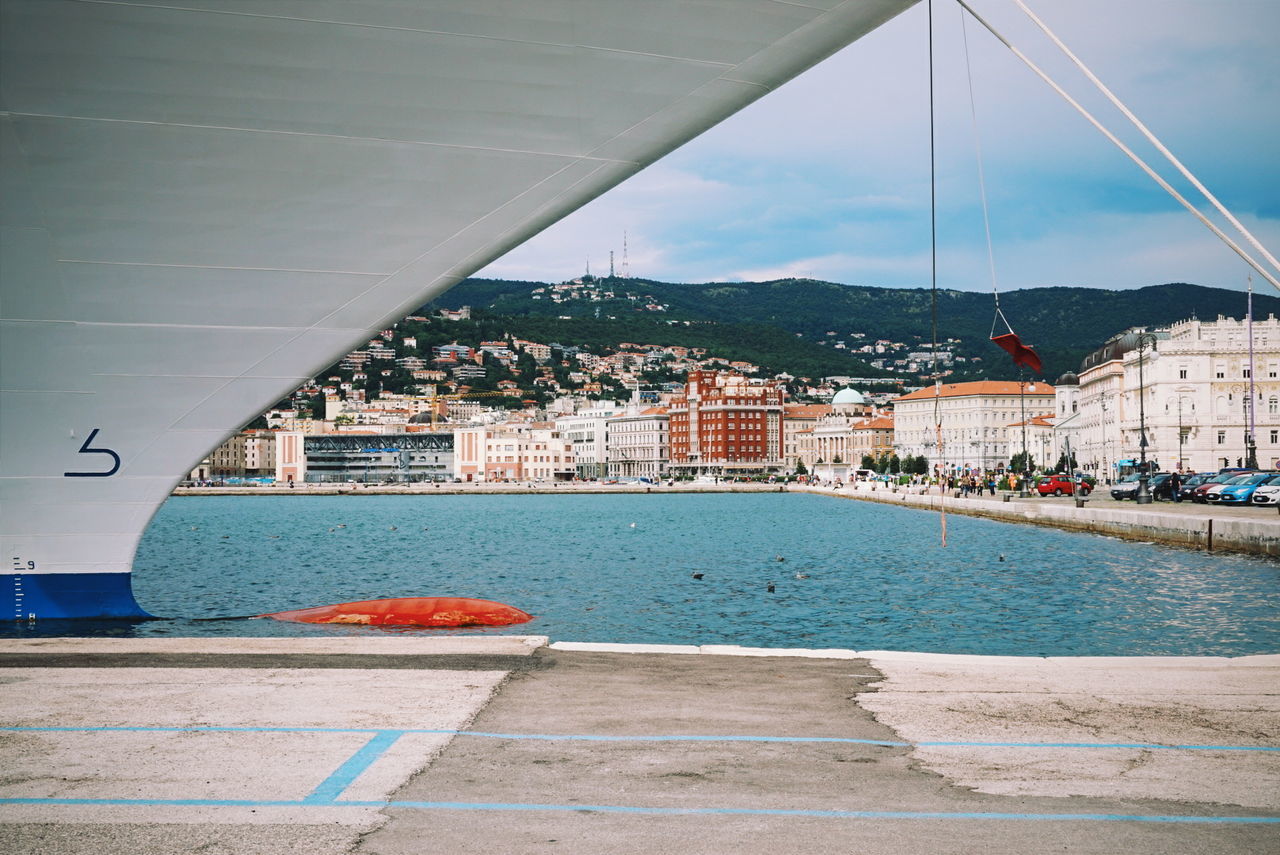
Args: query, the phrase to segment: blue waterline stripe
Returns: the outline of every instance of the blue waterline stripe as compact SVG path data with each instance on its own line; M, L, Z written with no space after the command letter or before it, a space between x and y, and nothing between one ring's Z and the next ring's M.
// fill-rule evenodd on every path
M319 804L332 803L365 771L385 753L402 735L402 731L383 730L378 732L362 747L327 778L318 785L303 801L307 804Z
M317 803L308 801L209 799L99 799L77 798L0 798L0 805L121 806L146 806L255 807L394 808L414 810L433 810L578 812L645 815L670 815L721 816L726 815L858 819L903 819L1135 822L1197 824L1280 824L1280 816L1227 816L1023 813L825 810L807 809L645 807L641 806L575 804L432 802L408 801L332 801Z
M738 742L855 744L888 747L993 747L1016 748L1117 749L1280 752L1280 746L1264 746L1128 743L944 741L923 741L915 743L896 741L833 737L722 735L603 735L581 734L530 734L428 729L332 728L321 727L154 726L0 726L0 731L38 732L156 732L321 733L387 733L396 735L415 734L462 736L512 740L618 742Z

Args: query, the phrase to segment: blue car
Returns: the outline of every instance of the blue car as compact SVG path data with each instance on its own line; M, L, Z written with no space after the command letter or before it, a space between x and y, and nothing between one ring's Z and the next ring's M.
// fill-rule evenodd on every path
M1217 504L1247 504L1251 501L1253 494L1257 487L1269 482L1278 475L1274 472L1244 474L1232 479L1214 494L1207 497L1210 502Z

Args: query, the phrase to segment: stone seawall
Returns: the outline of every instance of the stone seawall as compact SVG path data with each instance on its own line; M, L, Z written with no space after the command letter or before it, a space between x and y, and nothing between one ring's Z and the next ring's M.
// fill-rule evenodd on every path
M1280 557L1280 518L1260 509L1228 509L1258 515L1252 518L1218 515L1210 507L1178 508L1178 512L1147 506L1119 507L1077 507L1069 500L1030 499L1020 501L1003 495L991 498L941 496L936 490L923 494L879 486L874 490L866 483L838 490L795 486L789 489L928 510L982 517L1008 522L1033 524L1191 548Z

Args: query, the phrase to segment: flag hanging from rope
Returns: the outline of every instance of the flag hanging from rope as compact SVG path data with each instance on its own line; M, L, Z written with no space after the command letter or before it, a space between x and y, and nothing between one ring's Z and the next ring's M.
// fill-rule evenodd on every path
M993 342L1010 354L1015 364L1026 367L1037 373L1041 373L1043 369L1041 359L1032 348L1023 344L1015 333L1009 333L990 337Z

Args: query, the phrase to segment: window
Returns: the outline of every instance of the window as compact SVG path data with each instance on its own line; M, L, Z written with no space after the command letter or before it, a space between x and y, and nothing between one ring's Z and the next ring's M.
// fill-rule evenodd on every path
M1217 433L1217 444L1225 444L1226 440L1226 430L1218 430Z
M1280 430L1272 429L1270 432L1270 443L1274 445L1280 442Z

